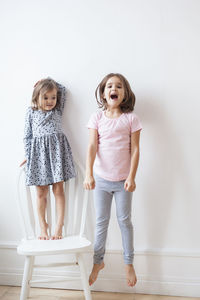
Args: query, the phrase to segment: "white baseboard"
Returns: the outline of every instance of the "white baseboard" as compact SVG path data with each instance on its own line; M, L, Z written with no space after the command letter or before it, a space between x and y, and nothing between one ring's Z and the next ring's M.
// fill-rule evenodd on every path
M100 276L97 281L91 289L95 291L130 293L153 294L176 296L195 297L199 297L200 293L200 284L195 280L191 282L191 278L184 281L180 281L179 277L175 278L175 277L152 278L148 278L145 276L138 276L138 280L137 284L135 288L131 288L127 287L123 275L115 276L111 274L107 274L107 276ZM38 280L43 278L50 279L57 279L59 275L61 281L54 284L40 283L33 285L35 287L39 287L69 289L82 290L82 285L80 279L75 279L79 277L79 273L72 273L66 271L66 274L55 274L51 271L48 271L49 274L41 272L38 274L33 276L33 279ZM0 269L0 284L3 285L21 286L22 279L23 269L3 270ZM70 277L70 280L67 282L62 281L66 277Z
M155 294L174 296L196 297L200 297L200 253L196 252L191 252L166 249L162 250L158 249L144 250L135 250L135 264L138 280L136 287L132 288L127 287L125 278L123 260L121 251L117 250L108 250L105 257L106 268L102 270L96 283L93 285L92 290L100 291L132 293ZM21 285L23 270L23 260L19 264L18 256L16 252L17 242L0 242L0 254L3 254L4 260L4 265L0 265L0 284L17 286ZM52 269L47 271L43 269L39 269L34 272L33 279L40 279L45 277L49 279L60 278L61 282L53 284L37 284L37 287L72 289L81 290L82 286L80 279L76 279L79 275L78 269L66 271ZM92 256L91 252L85 255L88 268L88 273L91 268ZM12 265L9 265L9 260L5 266L6 255L9 253L9 257L12 257ZM63 282L64 277L70 277L70 282Z

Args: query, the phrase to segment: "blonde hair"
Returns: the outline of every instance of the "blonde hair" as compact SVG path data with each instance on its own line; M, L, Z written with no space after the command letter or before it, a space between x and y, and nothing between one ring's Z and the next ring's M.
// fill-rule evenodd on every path
M104 97L104 92L107 81L112 77L118 77L122 83L123 84L125 95L124 93L124 98L121 104L120 105L121 111L126 113L134 110L135 101L136 99L134 94L127 79L121 74L119 73L111 73L107 75L106 75L99 84L96 89L95 94L98 106L104 110L108 109L107 108L107 102L105 98Z
M54 89L56 89L57 93L57 101L56 106L58 106L60 102L60 96L61 96L56 82L53 79L47 78L39 81L35 84L32 96L31 105L34 110L38 110L39 108L38 100L40 95L42 95L42 96L46 93L53 90Z

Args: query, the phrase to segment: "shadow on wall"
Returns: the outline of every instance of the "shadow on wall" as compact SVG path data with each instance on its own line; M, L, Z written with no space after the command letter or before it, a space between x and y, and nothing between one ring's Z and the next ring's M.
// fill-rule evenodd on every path
M72 95L70 91L67 91L67 99L64 111L63 118L63 127L64 131L68 138L71 146L73 155L76 159L82 157L83 157L83 153L86 153L86 150L84 146L80 148L80 145L84 145L85 139L85 133L86 127L84 123L83 116L84 115L80 107L75 100L76 96Z
M87 117L86 115L86 120L84 114L80 107L75 100L76 96L71 94L71 93L68 89L67 94L67 100L63 116L63 128L71 146L73 156L76 161L85 168L85 161L87 145L86 140L87 142L87 137L88 133L86 127ZM93 201L93 191L90 191L90 197L88 205L87 213L86 226L85 233L86 231L86 237L92 242L94 241L95 219L95 213Z
M176 121L174 114L169 114L165 108L165 104L159 99L148 99L141 99L138 108L138 113L141 117L143 126L142 139L140 169L142 180L141 195L142 197L140 211L143 216L136 216L143 219L144 232L146 232L145 243L148 249L160 249L168 247L175 248L182 242L179 239L184 239L185 232L181 231L182 227L181 220L188 206L189 197L192 191L192 183L191 179L188 175L189 165L189 158L187 158L182 146L180 137L180 133L174 125ZM154 264L154 270L150 264L147 268L149 274L153 274L156 266ZM162 273L162 266L158 266L160 275ZM184 131L184 123L183 125L183 133Z

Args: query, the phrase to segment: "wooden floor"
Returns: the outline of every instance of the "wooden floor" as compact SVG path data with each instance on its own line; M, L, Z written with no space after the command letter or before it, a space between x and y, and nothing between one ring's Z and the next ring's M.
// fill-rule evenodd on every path
M56 289L47 289L31 288L30 300L85 300L84 296L82 291L76 291ZM154 295L131 294L117 293L97 292L92 292L92 299L95 300L196 300L200 298L178 297L174 297ZM20 291L20 287L0 286L0 300L19 300Z

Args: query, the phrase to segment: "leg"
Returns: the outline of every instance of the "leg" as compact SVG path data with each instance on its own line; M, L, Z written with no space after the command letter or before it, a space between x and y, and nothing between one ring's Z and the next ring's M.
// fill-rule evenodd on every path
M96 216L96 229L95 234L94 255L94 263L92 271L89 278L89 284L92 285L96 280L99 272L104 266L103 257L104 259L105 250L105 246L107 234L107 231L109 223L111 206L113 194L98 188L98 182L96 182L96 187L94 193L95 204Z
M62 239L62 228L64 224L64 218L65 202L65 198L64 191L63 182L59 182L54 184L53 185L53 192L55 197L56 203L56 207L57 219L55 233L52 239Z
M40 239L44 240L49 239L47 231L48 225L46 222L45 216L47 199L48 190L48 186L36 186L37 196L37 207L39 222L41 231L41 235L39 236L39 240Z
M124 259L126 272L127 282L128 286L133 286L136 284L137 280L135 272L133 265L133 257L134 253L133 244L133 226L131 220L131 211L132 197L132 193L125 191L124 188L120 191L115 192L115 199L116 203L117 217L121 232L124 252Z
M83 256L80 252L78 255L77 253L77 260L80 267L81 277L83 285L85 298L87 300L92 300L91 294L88 283L87 279L87 275L84 262Z

